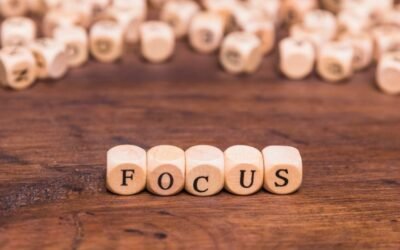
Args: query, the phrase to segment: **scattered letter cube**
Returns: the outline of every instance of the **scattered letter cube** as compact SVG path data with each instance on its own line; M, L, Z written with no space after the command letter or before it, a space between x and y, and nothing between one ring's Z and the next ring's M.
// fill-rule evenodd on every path
M376 75L377 84L380 89L385 93L394 95L396 94L400 94L400 52L392 52L394 53L389 53L383 56L380 60L378 64Z
M160 63L165 61L172 56L175 48L175 37L172 28L167 24L163 22L157 21L149 21L142 24L140 29L141 49L142 56L149 61L155 63Z
M121 57L123 52L124 38L124 32L122 27L116 22L105 20L97 22L93 25L90 31L89 40L91 54L100 62L109 63L113 62L117 60Z
M36 28L35 24L31 19L24 17L10 17L3 22L1 26L1 42L3 47L10 46L25 46L36 38Z

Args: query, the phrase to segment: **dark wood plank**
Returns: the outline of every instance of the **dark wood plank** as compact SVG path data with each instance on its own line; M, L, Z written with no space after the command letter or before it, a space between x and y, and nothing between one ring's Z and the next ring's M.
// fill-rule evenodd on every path
M276 54L266 58L259 72L255 75L237 77L229 75L220 70L215 56L203 56L191 52L186 45L180 44L177 53L171 62L161 65L144 64L131 50L120 64L108 65L92 62L81 69L74 70L62 81L39 83L30 90L21 92L0 90L0 248L65 249L98 249L129 248L160 249L174 248L257 249L279 248L352 249L375 248L400 249L400 123L400 98L382 95L373 85L374 68L358 74L344 84L324 84L314 75L301 82L286 81L276 70ZM250 197L238 197L225 192L213 197L201 198L182 193L173 197L157 197L146 192L130 197L121 197L108 193L104 186L105 157L107 148L124 143L134 144L147 148L160 144L172 144L185 148L197 144L211 144L224 149L233 144L248 144L261 148L267 145L282 144L292 145L300 148L304 161L304 184L298 193L287 196L276 196L262 191Z

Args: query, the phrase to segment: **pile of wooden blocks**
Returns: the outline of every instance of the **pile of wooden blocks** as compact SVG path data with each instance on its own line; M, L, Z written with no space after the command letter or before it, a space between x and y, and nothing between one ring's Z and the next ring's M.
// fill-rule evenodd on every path
M347 79L356 71L362 70L377 62L376 85L387 94L400 94L400 6L396 6L393 0L249 0L148 0L102 0L1 0L0 11L5 18L1 27L0 78L2 84L13 89L26 89L37 79L57 79L65 75L68 69L82 66L90 56L103 63L111 63L120 59L127 44L138 44L141 56L152 63L160 63L168 61L174 55L176 39L186 39L196 52L208 54L217 53L222 68L233 74L249 74L258 70L264 56L277 47L280 55L279 64L280 71L290 79L304 79L316 69L322 79L331 82L338 82ZM277 43L276 33L281 26L289 29L289 36ZM159 20L148 20L149 5L157 10ZM28 15L40 21L36 22L24 15Z
M121 195L130 195L139 193L145 188L151 193L162 196L175 195L184 189L189 193L196 196L210 196L218 193L224 188L235 195L250 195L260 190L262 186L268 191L275 194L289 194L298 190L302 182L302 159L298 149L288 146L269 146L260 151L254 147L243 145L238 145L230 147L223 152L214 146L204 145L193 146L185 151L175 146L167 145L156 146L147 151L137 146L131 145L121 145L111 148L107 153L107 164L106 185L109 191Z

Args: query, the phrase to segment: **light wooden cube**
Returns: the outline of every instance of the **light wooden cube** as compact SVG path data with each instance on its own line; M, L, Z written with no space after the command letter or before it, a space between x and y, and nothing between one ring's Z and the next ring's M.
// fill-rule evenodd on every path
M320 33L320 34L328 40L329 40L333 39L336 35L337 31L337 24L335 16L331 13L330 12L318 9L319 10L314 10L309 12L305 14L303 20L303 24L304 28L311 31Z
M114 62L121 58L123 52L124 42L124 32L122 27L118 23L111 21L106 20L102 20L95 23L92 27L90 31L89 38L90 51L94 58L101 62L108 63Z
M224 155L222 151L216 147L205 145L198 145L190 148L185 152L186 158L186 177L185 188L187 192L197 196L210 196L218 193L224 188Z
M26 14L28 10L28 5L26 0L1 0L0 3L0 12L2 16L7 17L18 16L22 16Z
M211 12L200 12L193 17L189 30L189 40L192 47L197 51L203 53L212 53L218 49L222 41L224 34L224 20L219 14Z
M320 51L317 60L317 71L322 78L327 81L332 82L336 82L341 81L348 78L352 75L353 69L353 57L354 53L351 44L340 42L332 42L323 46Z
M85 29L79 26L62 26L57 28L54 32L54 38L65 45L65 48L68 59L68 65L71 67L78 67L84 64L88 59L89 54L88 43L88 36Z
M143 23L140 29L141 53L144 58L150 62L155 63L160 63L165 61L170 58L173 54L175 47L175 37L172 28L167 24L163 22L157 21L149 21L144 23Z
M393 95L400 94L400 51L394 52L383 55L378 64L376 75L376 81L377 85L384 93Z
M264 188L268 191L275 194L289 194L294 192L300 188L302 181L302 159L300 153L296 148L288 146L269 146L262 150L264 162L264 166L265 170L264 175Z
M305 29L303 25L299 24L296 24L292 25L289 31L290 37L297 39L305 40L311 42L313 45L314 49L316 53L317 54L324 44L326 44L329 40L320 33L321 32L312 31Z
M312 71L315 63L316 57L314 48L311 42L304 39L298 39L289 37L280 41L279 47L280 59L280 69L282 73L286 76L291 79L296 80L302 79L308 76Z
M146 19L147 15L147 5L145 0L113 0L113 6L118 9L129 9L132 11L136 11L135 16L139 17L140 20L143 21Z
M63 26L70 26L74 25L79 26L81 25L80 20L81 22L79 15L76 13L63 11L58 9L54 9L47 12L46 13L43 19L42 25L42 29L43 33L46 37L52 37L53 35L54 30L58 27Z
M375 47L374 56L375 60L379 61L382 56L387 53L396 51L400 50L400 28L395 26L390 26L384 25L386 26L379 26L373 29L372 31L372 35L374 42L374 49Z
M309 12L317 8L318 5L317 0L284 0L286 1L282 1L281 16L281 17L288 25L293 24L301 22L304 16Z
M261 8L257 8L251 5L243 3L239 4L234 5L233 13L233 17L235 25L236 26L240 29L244 29L248 24L248 23L255 22L269 21L264 15L264 14Z
M373 60L374 46L372 38L369 33L363 32L364 33L352 34L344 34L340 36L339 40L343 42L351 44L353 48L353 70L362 70L371 65Z
M260 39L254 34L246 32L233 32L226 36L221 47L220 54L220 62L224 69L228 72L233 74L248 73L252 73L256 71L259 67L262 60L263 56Z
M148 151L147 156L147 190L153 193L158 195L167 196L176 194L181 191L184 187L185 183L185 154L183 150L175 146L165 145L161 145L152 148Z
M160 15L160 19L165 22L169 23L173 29L176 37L181 38L187 35L190 24L192 19L195 14L199 12L200 8L196 2L187 0L173 0L167 2L163 7Z
M0 52L0 80L2 85L16 90L20 90L25 89L32 85L36 78L36 63L34 58L30 50L26 48L22 47L5 47Z
M1 25L1 42L3 47L10 46L25 46L36 38L36 26L34 22L30 19L25 17L10 17L5 20Z
M93 16L93 7L90 1L88 0L69 0L67 1L62 1L59 7L58 8L62 11L67 13L71 13L77 15L77 19L79 20L79 26L83 26L83 27L87 28L91 25Z
M364 32L370 27L371 23L368 13L358 9L349 9L341 11L340 11L337 17L338 31L338 33L343 33L358 34Z
M144 189L146 184L147 165L146 158L146 151L139 147L131 145L119 145L108 150L107 155L107 162L106 185L108 190L116 194L123 195L130 195L138 193Z
M67 73L68 67L68 58L65 52L65 45L53 39L46 38L36 40L29 46L35 58L36 62L37 70L37 74L38 78L42 79L47 78L54 79L58 79L62 77Z
M261 152L257 149L249 146L241 145L237 145L229 148L224 152L225 162L225 189L234 194L241 195L249 195L259 191L262 186L264 173L263 160Z
M275 27L274 23L268 20L264 19L265 20L257 20L251 21L245 24L243 29L244 31L252 33L258 36L261 42L261 50L263 54L267 54L272 51L273 47L274 48L276 36L275 35Z
M250 0L249 3L252 8L261 10L264 16L267 20L271 21L276 24L279 23L279 14L282 4L283 3L279 0Z

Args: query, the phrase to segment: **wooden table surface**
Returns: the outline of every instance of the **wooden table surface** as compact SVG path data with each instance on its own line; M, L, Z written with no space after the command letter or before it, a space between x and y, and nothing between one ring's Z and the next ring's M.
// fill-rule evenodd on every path
M374 84L374 68L355 75L350 81L340 84L324 83L314 75L303 81L287 81L276 70L276 54L267 57L257 75L236 77L226 74L219 67L215 56L194 54L185 44L179 44L176 54L171 62L161 65L152 65L144 62L130 50L119 64L109 65L91 62L83 68L72 70L67 77L59 81L38 83L31 89L20 92L0 90L0 249L7 249L219 249L329 249L400 248L400 98L384 95L377 90ZM275 144L291 145L299 148L302 154L304 167L304 178L301 190L293 195L283 196L272 195L263 190L252 196L242 197L223 192L216 196L204 198L192 196L184 192L174 197L158 197L145 192L135 196L123 197L111 194L105 190L105 169L106 151L113 146L126 143L138 145L147 149L158 144L172 144L185 148L198 144L211 144L223 149L235 144L247 144L260 148Z

